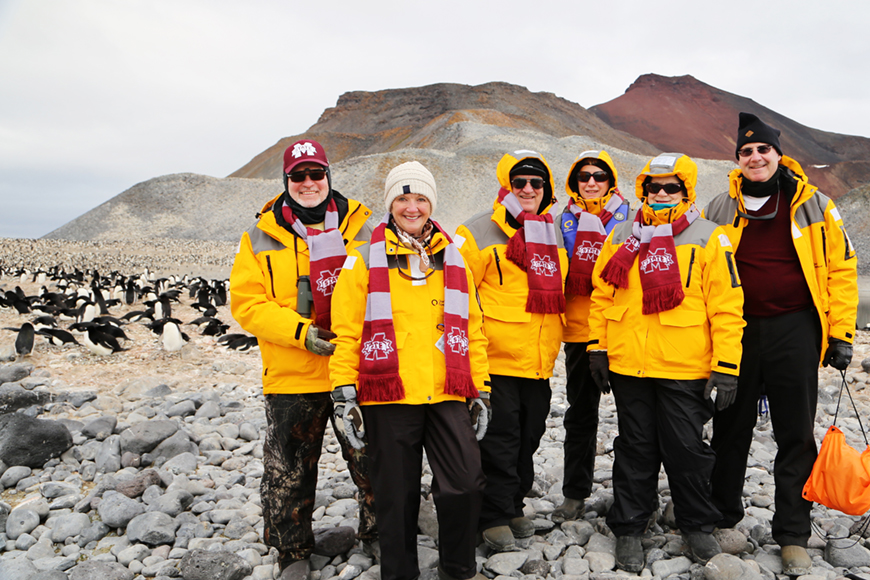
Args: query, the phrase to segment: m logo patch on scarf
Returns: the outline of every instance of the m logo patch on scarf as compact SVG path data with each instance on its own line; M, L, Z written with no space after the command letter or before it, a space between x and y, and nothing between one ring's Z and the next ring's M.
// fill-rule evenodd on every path
M451 327L451 329L447 336L447 345L451 350L453 352L464 356L468 350L468 339L465 332L456 327Z
M373 335L371 339L365 342L362 347L361 351L365 359L370 361L386 359L390 353L394 351L391 340L385 337L385 333L381 332Z
M530 262L530 268L538 275L543 275L549 277L551 277L558 272L558 264L550 258L550 256L545 254L542 258L539 254L534 254L534 256Z
M602 242L592 242L588 240L583 240L582 243L577 245L576 254L578 260L595 262L600 253L602 246Z
M333 270L324 270L320 272L320 276L316 282L318 292L321 292L325 295L331 295L337 280L341 268Z
M670 269L670 266L674 264L673 256L668 252L667 248L662 247L648 253L641 263L640 267L644 273L650 273L655 270L665 271Z

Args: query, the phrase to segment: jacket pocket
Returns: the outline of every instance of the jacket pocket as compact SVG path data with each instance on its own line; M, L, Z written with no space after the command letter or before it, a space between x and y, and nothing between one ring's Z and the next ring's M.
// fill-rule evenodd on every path
M628 305L615 305L617 306L612 306L604 310L603 314L604 314L605 319L617 322L621 321L624 315L628 308Z
M409 332L395 332L396 340L396 348L401 350L404 346L409 335Z
M494 304L483 303L483 308L486 318L489 318L504 322L523 323L528 323L531 319L531 313L525 311L525 308L513 307Z
M694 310L687 310L673 309L659 313L659 320L662 326L679 327L690 327L703 325L707 319L706 312Z

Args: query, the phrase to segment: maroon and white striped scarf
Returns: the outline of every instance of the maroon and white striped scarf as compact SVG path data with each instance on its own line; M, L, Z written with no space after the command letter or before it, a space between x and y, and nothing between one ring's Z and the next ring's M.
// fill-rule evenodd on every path
M385 232L391 215L387 213L372 234L369 253L369 290L361 342L358 398L359 402L372 401L383 402L396 401L405 398L405 389L399 373L399 364L394 328ZM469 296L464 262L458 250L444 230L433 220L434 230L441 232L449 243L444 252L444 346L446 374L444 389L446 394L469 398L478 397L478 391L474 386L470 368L468 320Z
M498 200L521 226L510 239L507 245L506 256L509 260L526 272L529 291L525 311L535 313L564 313L566 302L562 286L562 277L552 211L555 206L555 197L550 211L542 215L526 212L518 199L511 191L501 188L498 194Z
M285 201L282 207L282 217L309 247L309 267L312 295L316 314L315 325L325 329L331 329L331 298L336 281L347 254L343 238L339 226L339 216L335 200L330 198L325 215L323 231L305 226L293 213L291 208Z
M592 273L599 253L607 234L605 228L615 212L625 201L623 197L618 190L614 189L613 193L598 215L593 214L569 198L567 210L574 215L577 224L574 248L570 259L568 275L566 279L565 294L590 296L592 291Z
M680 305L684 297L674 241L674 237L686 229L701 214L694 205L672 223L656 225L643 223L644 210L638 211L632 226L632 233L614 254L602 270L601 279L617 288L626 288L628 284L628 273L635 260L639 258L639 272L643 294L642 314L652 314L672 309Z

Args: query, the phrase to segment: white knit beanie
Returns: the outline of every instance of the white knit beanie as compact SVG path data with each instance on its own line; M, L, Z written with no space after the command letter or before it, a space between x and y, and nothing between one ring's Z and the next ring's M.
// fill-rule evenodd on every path
M414 194L424 195L429 201L431 206L431 214L434 214L437 200L436 184L433 176L427 168L417 161L411 161L399 165L391 170L386 179L384 199L385 207L389 213L393 199L401 195Z

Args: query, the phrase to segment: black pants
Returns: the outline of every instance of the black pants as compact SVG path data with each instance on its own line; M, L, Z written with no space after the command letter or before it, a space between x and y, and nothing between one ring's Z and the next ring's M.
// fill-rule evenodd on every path
M817 400L821 334L818 316L814 309L768 318L747 317L743 337L743 353L736 401L732 406L715 414L712 446L718 456L713 477L713 501L723 515L720 527L734 527L744 516L742 496L748 454L757 417L757 403L762 392L767 396L775 439L778 447L774 468L775 494L775 513L772 524L773 537L781 545L798 545L806 547L811 532L810 515L812 504L802 498L802 489L811 472L817 453L813 431Z
M713 414L713 402L702 398L707 380L675 380L631 377L610 372L610 380L617 407L619 434L614 443L613 485L614 503L607 516L607 524L616 536L635 536L643 533L657 504L657 486L660 467L664 464L674 505L676 523L683 532L712 532L721 515L711 501L710 479L716 456L702 438L703 426Z
M534 379L495 375L491 375L491 392L492 418L485 436L480 443L481 458L486 479L486 485L480 519L480 529L486 529L496 526L507 525L510 519L523 515L523 499L533 485L534 479L533 456L546 429L546 419L549 413L551 391L548 379Z
M362 409L367 431L368 449L371 460L371 480L375 491L377 522L380 533L381 561L381 579L386 580L409 580L419 577L417 554L417 524L421 495L420 483L424 448L433 475L432 490L439 526L439 551L441 569L454 578L465 579L475 576L476 527L484 482L479 450L466 405L456 400L429 405L364 405Z
M265 543L276 548L279 553L279 563L283 567L294 561L309 558L315 545L311 519L314 508L318 466L327 419L331 421L352 478L359 489L359 539L369 542L377 539L372 485L369 481L369 461L364 450L355 450L348 443L343 432L335 428L330 392L309 394L267 395L264 400L267 423L263 452L264 473L261 482L261 498L263 510Z
M589 357L586 351L587 343L565 343L564 348L566 360L567 382L566 386L568 407L564 417L565 438L564 445L564 468L563 495L567 498L582 500L591 494L597 443L598 411L601 394L590 373Z

